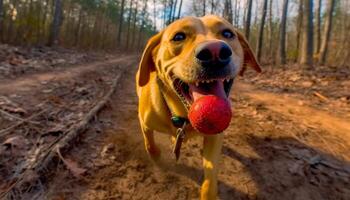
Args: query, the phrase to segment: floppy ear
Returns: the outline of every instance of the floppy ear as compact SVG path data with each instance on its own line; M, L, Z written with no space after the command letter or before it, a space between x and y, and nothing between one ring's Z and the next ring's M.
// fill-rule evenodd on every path
M238 31L236 31L238 39L243 49L244 53L244 57L243 66L240 72L239 73L242 77L246 69L246 65L250 65L253 69L259 73L262 72L260 65L257 60L255 56L244 35Z
M139 64L138 79L137 81L139 86L141 87L147 84L149 80L151 71L155 71L155 65L153 57L153 50L159 45L163 32L163 31L155 35L149 39L145 48L143 52L141 60Z

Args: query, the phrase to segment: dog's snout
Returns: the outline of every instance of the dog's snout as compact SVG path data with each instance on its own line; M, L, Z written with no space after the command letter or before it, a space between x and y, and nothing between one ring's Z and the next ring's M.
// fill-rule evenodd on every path
M210 65L215 63L216 64L227 65L230 61L232 53L231 49L225 42L221 41L208 41L210 42L206 42L199 44L195 50L195 56L199 61L203 65Z

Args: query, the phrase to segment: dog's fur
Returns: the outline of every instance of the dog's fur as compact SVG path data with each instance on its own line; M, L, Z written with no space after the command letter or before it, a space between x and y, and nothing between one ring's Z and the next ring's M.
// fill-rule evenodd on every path
M231 61L229 64L229 75L233 78L239 73L243 74L244 69L243 65L249 65L258 72L261 72L260 67L247 42L244 36L239 32L228 22L222 18L210 15L199 18L193 17L188 17L175 21L162 31L149 40L143 53L142 57L136 77L136 86L139 99L139 119L144 139L145 147L148 153L154 160L160 157L160 151L154 140L153 131L167 133L176 138L176 129L172 124L170 117L169 109L177 116L187 117L187 111L186 107L177 94L173 84L174 77L178 77L184 82L195 82L198 78L198 74L201 67L195 60L194 51L198 44L208 41L220 40L225 42L231 47L232 51ZM189 125L186 129L186 139L190 138L195 135L200 135L204 137L203 150L203 155L204 181L201 188L201 199L216 199L217 191L217 176L219 165L223 135L204 136L196 131ZM171 40L178 31L186 32L186 39L181 42L172 42ZM232 39L223 38L220 32L225 29L230 29L236 36ZM165 89L161 90L157 82L157 78L164 82Z

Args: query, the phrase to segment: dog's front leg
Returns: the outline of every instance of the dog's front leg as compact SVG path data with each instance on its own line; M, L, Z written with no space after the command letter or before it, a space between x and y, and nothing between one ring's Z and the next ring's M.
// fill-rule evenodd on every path
M204 137L203 150L203 158L204 178L205 178L201 188L201 200L211 200L216 199L217 193L217 184L218 166L221 154L222 143L223 139L223 134L219 134L217 135Z

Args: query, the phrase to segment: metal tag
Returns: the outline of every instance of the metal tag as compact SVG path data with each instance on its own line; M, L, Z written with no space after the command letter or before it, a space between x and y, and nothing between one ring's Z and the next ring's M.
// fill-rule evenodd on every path
M182 144L183 140L184 142L185 137L185 133L184 129L185 129L186 124L185 122L182 128L178 128L177 131L177 135L174 148L173 150L173 154L174 153L176 157L176 161L178 160L180 156L180 152Z

